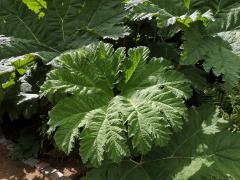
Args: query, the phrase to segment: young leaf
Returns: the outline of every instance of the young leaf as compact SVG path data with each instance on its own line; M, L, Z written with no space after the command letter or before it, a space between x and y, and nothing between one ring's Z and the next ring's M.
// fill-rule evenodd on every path
M46 1L42 0L22 0L22 2L28 6L28 8L38 15L40 17L41 17L45 16L45 12L44 14L43 10L47 9L47 5Z
M186 7L188 11L189 11L191 0L184 0L185 7Z

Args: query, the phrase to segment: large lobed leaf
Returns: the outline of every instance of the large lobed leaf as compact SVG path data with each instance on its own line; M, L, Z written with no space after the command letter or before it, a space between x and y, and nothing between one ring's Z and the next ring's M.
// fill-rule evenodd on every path
M240 17L239 19L240 11L240 5L239 1L233 0L229 0L231 1L219 1L218 4L219 9L217 9L217 13L215 18L216 20L215 24L210 24L209 29L210 32L215 34L221 38L225 41L229 43L231 47L233 52L238 55L240 55L239 46L240 43L239 38L240 28L239 30L240 22Z
M104 0L96 1L74 0L53 0L49 1L39 0L9 0L7 1L0 1L0 77L1 85L5 89L9 88L17 83L18 74L22 75L28 71L37 60L41 59L44 64L47 63L62 52L71 48L77 48L82 46L99 40L108 38L116 40L129 34L129 29L124 25L122 21L125 16L124 6L121 1L114 1ZM11 96L18 96L18 91L13 92L17 94L11 94ZM16 101L10 100L13 102L18 102ZM19 95L21 99L23 97Z
M115 82L115 75L117 71L118 62L124 58L125 58L124 49L118 49L115 53L111 45L101 43L99 46L91 45L87 48L80 49L79 51L72 51L65 53L55 59L56 63L63 67L52 71L48 75L47 80L44 85L43 88L46 93L50 93L61 92L73 94L75 93L80 94L91 94L100 92L104 92L108 95L112 96L113 94L112 90Z
M206 31L197 28L193 28L190 30L185 32L183 39L184 41L183 45L184 49L182 56L182 64L196 64L200 60L204 60L203 67L208 72L211 68L215 74L219 76L219 75L223 74L224 76L225 85L226 89L232 89L239 80L240 76L240 57L232 51L231 47L224 41L218 37L213 37L207 34Z
M133 149L142 154L149 152L154 144L161 146L166 145L172 132L171 129L177 130L181 129L183 123L182 118L186 109L183 99L190 97L191 93L189 83L182 74L172 70L173 67L165 60L161 58L152 58L149 63L146 63L149 56L149 50L144 47L133 48L128 51L128 58L125 57L124 49L120 48L115 51L111 45L102 43L96 45L91 45L76 51L71 51L60 56L56 61L59 67L49 73L46 81L42 87L42 91L49 94L58 93L66 93L75 95L64 99L58 103L50 113L50 128L56 128L55 139L58 147L67 153L71 152L75 139L80 139L80 153L84 162L90 161L95 166L99 166L105 158L118 162L124 157L128 156L131 148L127 142L131 142ZM121 73L122 78L119 77L119 70ZM120 88L116 92L116 87Z
M240 4L237 0L223 1L214 0L210 2L205 0L199 1L192 0L191 2L185 1L174 2L175 0L170 1L147 0L135 1L127 0L127 5L130 10L130 18L135 21L145 19L154 19L157 23L159 27L163 27L176 24L184 31L183 41L184 39L183 48L183 53L182 60L183 64L195 64L201 60L204 60L204 67L207 72L212 69L217 76L223 74L223 79L225 82L225 87L227 90L231 90L239 80L240 67L239 52L239 30L240 22L239 18ZM200 28L196 28L197 24L204 24L204 30ZM184 7L184 2L186 6L185 10L179 7ZM176 5L171 6L171 2ZM178 10L174 9L178 7Z
M205 33L193 28L192 31L186 32L184 38L185 42L183 58L186 61L183 63L195 63L199 60L205 60L204 66L207 71L212 68L214 72L218 75L223 74L223 77L226 83L225 84L226 89L229 90L236 85L239 80L239 75L240 71L239 66L240 61L239 56L239 30L240 22L239 18L240 10L240 5L239 1L234 0L224 1L213 0L211 2L203 0L205 1L192 1L192 9L211 9L214 13L214 18L215 20L212 24L211 22L205 31Z
M48 51L50 50L46 48L39 45L39 44L32 40L18 39L19 38L8 37L1 35L0 36L0 61L4 59L10 58L13 57L20 56L31 53L35 52L44 51L44 50Z
M89 180L94 179L102 179L106 180L119 179L139 179L143 180L172 179L176 180L189 179L206 179L210 177L227 179L230 177L237 179L240 175L238 169L240 168L239 153L240 144L239 143L239 135L228 132L222 132L222 128L225 122L222 118L219 117L219 111L211 105L204 105L198 108L191 108L188 112L188 120L184 126L182 132L176 134L167 147L160 150L158 148L147 156L143 158L141 162L136 162L132 160L124 161L120 164L107 164L101 168L92 170L85 178Z
M125 16L125 13L123 5L120 1L108 0L93 1L75 0L56 0L48 1L47 8L45 16L40 19L34 14L19 0L0 1L0 34L10 38L15 38L18 43L11 43L11 46L6 46L8 48L1 50L7 52L9 57L16 56L16 54L10 55L11 50L10 47L14 50L19 49L21 44L31 43L35 45L28 50L29 51L36 52L36 47L42 50L42 49L55 52L65 50L71 48L76 48L96 41L100 38L105 38L118 39L119 37L123 37L129 34L129 29L122 24L122 20ZM39 0L31 1L24 1L30 9L34 9L36 12L36 3L41 3L42 6L45 6L44 2ZM23 51L20 50L18 55L22 55Z

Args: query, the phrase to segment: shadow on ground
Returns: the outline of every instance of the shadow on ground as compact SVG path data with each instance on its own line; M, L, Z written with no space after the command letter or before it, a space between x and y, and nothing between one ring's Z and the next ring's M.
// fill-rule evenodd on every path
M0 145L0 180L48 180L48 178L44 177L39 171L33 168L29 167L23 163L22 162L13 160L8 157L8 150L2 145Z

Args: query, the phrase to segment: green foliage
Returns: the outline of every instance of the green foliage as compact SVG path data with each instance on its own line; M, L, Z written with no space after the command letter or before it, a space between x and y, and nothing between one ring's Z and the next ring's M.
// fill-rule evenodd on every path
M55 135L55 139L58 146L68 154L71 152L75 138L80 139L80 151L82 159L85 163L89 160L95 166L100 166L105 155L113 161L118 162L124 157L129 155L130 146L126 143L131 140L132 147L142 154L149 152L153 144L161 146L165 145L169 140L171 132L171 128L176 130L181 129L183 123L182 118L186 109L184 104L182 98L191 96L191 92L188 81L179 73L173 70L170 64L165 60L161 58L152 58L148 64L146 64L149 52L147 48L141 47L129 49L128 54L128 58L126 58L124 49L120 48L114 51L113 47L108 44L100 43L97 45L91 45L83 49L76 51L69 52L60 56L57 60L60 67L52 71L48 74L47 79L42 88L43 93L55 93L59 92L64 93L74 94L74 96L66 98L59 102L50 113L50 121L49 123L51 128L58 128ZM124 82L120 82L121 86L118 90L120 93L116 94L114 90L118 83L118 79L124 79ZM122 70L122 74L118 76L119 70ZM78 130L83 127L82 133ZM131 65L126 68L126 63ZM122 64L121 69L119 67L120 63Z
M97 39L102 39L106 38L113 39L117 39L129 34L129 29L119 22L124 18L125 14L123 4L120 2L101 1L87 2L75 0L76 1L64 1L58 2L52 1L48 2L48 8L45 13L44 18L42 10L46 8L47 6L45 1L33 0L22 0L26 5L22 4L20 0L11 0L7 1L1 1L0 6L0 63L2 64L0 68L0 75L3 76L4 82L4 88L14 85L17 79L15 71L16 69L22 76L27 69L21 69L14 67L15 60L21 61L22 65L28 64L36 59L40 59L46 62L53 59L58 54L70 48L76 48L97 41ZM33 10L33 11L43 18L35 17L29 9Z
M31 158L37 158L39 149L39 143L34 137L30 136L23 136L21 137L20 137L17 144L15 144L13 148L9 154L10 157L15 160L19 160Z
M231 100L232 109L232 113L228 114L224 112L223 111L223 116L227 119L228 119L231 125L230 128L229 126L230 131L234 132L239 133L240 127L240 118L239 120L240 114L240 91L239 82L238 84L233 90L229 96L230 102Z
M138 179L142 180L161 179L239 179L240 156L239 132L240 102L239 93L240 71L240 32L240 3L236 0L127 0L123 1L109 0L92 1L82 0L0 0L0 118L4 117L3 122L19 119L33 119L42 139L38 140L44 146L44 138L54 136L55 146L68 155L79 154L81 161L91 168L84 179L117 179ZM20 145L16 152L18 156L24 153L27 146Z
M16 120L20 118L22 116L27 119L30 119L32 115L36 114L41 113L42 106L45 106L46 103L42 103L39 94L38 94L40 86L43 82L45 78L44 73L45 75L47 71L48 73L49 67L47 66L42 66L41 64L37 63L29 70L25 71L27 72L17 80L15 79L17 78L12 79L8 79L6 83L3 84L5 88L4 91L5 96L3 97L2 101L1 110L1 114L7 113L10 120Z
M20 105L16 99L23 93L18 87L21 80L19 78L32 69L37 62L47 63L62 52L71 48L77 48L96 41L99 39L114 39L116 40L129 34L129 29L120 22L125 16L124 6L121 2L109 1L81 1L77 0L71 1L51 1L47 2L42 0L13 0L5 1L0 1L0 83L7 93L9 97L5 97L4 105L11 99L12 104ZM16 119L19 113L8 114ZM3 107L2 112L9 111ZM44 77L45 74L41 74L38 78ZM38 97L38 92L34 92L37 94L33 97ZM15 109L22 109L22 107L18 107ZM38 18L34 13L38 14ZM14 85L15 90L12 90ZM3 93L1 92L2 99Z
M224 41L217 37L212 37L201 31L201 30L195 28L191 30L186 32L183 37L184 43L183 42L184 49L184 53L183 51L182 58L183 64L195 64L200 60L204 60L203 66L206 71L210 71L212 68L214 72L217 76L224 74L224 79L226 88L230 89L234 87L238 81L240 74L239 75L240 69L240 57L233 52L232 52L230 47Z
M207 72L213 69L214 73L218 76L222 74L224 75L225 86L228 91L235 86L238 81L240 69L239 68L238 43L238 33L237 26L238 20L236 19L238 11L235 10L236 6L239 6L239 3L226 4L226 8L218 9L215 18L209 9L206 13L201 14L199 11L194 11L191 15L186 14L182 16L176 16L171 14L172 12L165 3L163 6L164 0L163 3L147 1L139 1L139 3L135 3L131 7L131 15L133 20L141 20L146 18L150 19L155 18L158 25L167 26L177 23L180 28L184 30L183 42L184 40L183 46L184 50L182 56L182 60L183 64L195 64L201 60L204 60L204 67ZM203 7L207 6L207 2L202 4ZM201 23L205 26L210 25L206 28L202 27ZM195 1L192 6L197 6ZM221 0L218 5L221 8ZM195 10L196 7L191 10ZM215 11L213 7L212 11Z
M50 1L46 3L45 1L41 0L14 0L4 1L6 0L0 2L0 82L5 90L16 84L21 75L23 75L34 66L34 63L41 61L45 64L47 63L62 52L71 48L77 48L96 41L99 39L112 39L116 40L129 34L129 29L124 25L121 22L125 16L124 6L121 2L109 1L84 1L80 0L68 1ZM30 10L34 11L41 19L34 15ZM15 91L17 93L12 96L17 96L21 92Z
M45 16L40 19L36 17L22 4L20 0L11 0L7 1L1 1L0 6L0 17L1 15L0 24L0 33L10 38L17 38L18 44L14 42L11 46L11 48L8 52L12 49L19 48L19 43L23 43L30 42L36 45L29 48L35 52L43 49L46 51L57 52L71 48L76 48L93 42L103 38L117 39L129 34L129 29L119 22L125 17L125 13L123 5L120 1L111 1L107 0L99 1L92 1L72 0L70 1L64 0L57 2L53 1L49 1ZM32 49L37 46L38 50ZM24 51L20 51L17 53L21 53ZM27 2L33 2L32 0ZM25 45L30 45L29 43ZM4 48L5 51L8 50Z
M240 175L238 170L240 163L236 158L239 154L239 140L238 142L239 135L233 134L229 132L222 132L225 122L219 115L219 111L210 105L204 105L198 108L191 108L188 112L185 124L182 131L176 134L168 146L159 150L159 148L154 149L150 154L143 158L139 163L132 160L124 161L120 164L106 164L106 166L99 169L94 170L87 175L86 179L141 179L153 179L151 180L160 179L198 179L210 177L210 175L220 179L222 178L226 179L230 176L237 179Z
M130 16L132 20L140 20L147 19L152 20L150 19L155 18L157 22L158 27L161 27L173 25L176 23L178 23L188 27L190 27L190 24L197 21L202 21L206 26L208 22L208 20L212 21L213 17L211 11L208 11L202 14L198 11L196 11L191 14L190 15L186 14L179 16L178 16L175 11L173 14L167 11L165 8L163 9L159 6L155 4L154 5L151 1L145 0L147 1L139 1L139 3L132 4L132 1L128 2L128 6L130 7Z

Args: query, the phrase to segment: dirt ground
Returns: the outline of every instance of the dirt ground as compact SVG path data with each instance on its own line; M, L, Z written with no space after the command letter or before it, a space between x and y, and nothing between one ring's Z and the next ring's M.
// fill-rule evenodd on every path
M39 171L24 164L22 162L9 159L8 154L8 150L4 147L1 144L0 147L0 180L48 180L48 178L44 177Z
M44 176L41 172L34 168L30 167L26 165L20 161L13 160L8 157L8 150L4 146L0 144L0 180L49 180L49 178L45 177ZM80 179L81 174L82 170L78 168L78 166L75 161L71 160L65 160L61 162L58 161L54 159L41 159L41 161L50 163L51 166L59 170L63 175L67 177L71 177L74 180L76 180Z

